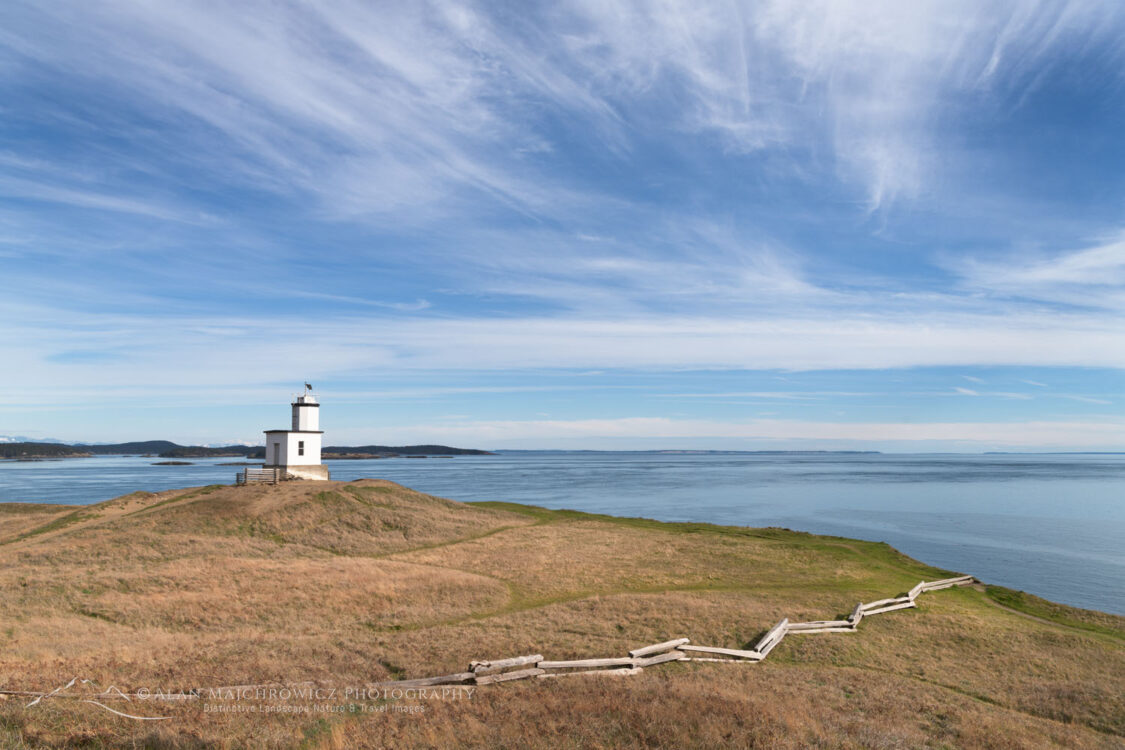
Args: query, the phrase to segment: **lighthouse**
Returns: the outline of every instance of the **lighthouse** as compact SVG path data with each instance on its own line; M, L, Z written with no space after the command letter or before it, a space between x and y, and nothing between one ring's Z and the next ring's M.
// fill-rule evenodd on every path
M288 478L329 480L328 468L321 463L321 452L323 431L319 429L319 405L310 385L306 383L304 392L296 397L291 405L292 413L291 430L265 430L266 441L265 468L277 468L282 470Z

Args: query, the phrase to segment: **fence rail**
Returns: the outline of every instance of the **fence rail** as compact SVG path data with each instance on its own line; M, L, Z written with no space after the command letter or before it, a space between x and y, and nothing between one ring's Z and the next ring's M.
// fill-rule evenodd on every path
M698 662L740 664L760 663L789 633L802 634L833 632L854 632L865 617L915 606L915 600L920 594L977 582L973 576L960 576L938 581L920 583L904 596L858 604L846 620L818 621L791 623L785 617L772 627L750 650L693 645L689 638L683 637L631 650L627 657L615 657L560 661L546 660L541 653L495 660L472 660L465 672L432 677L371 683L368 688L408 688L447 685L484 685L531 678L539 679L569 676L606 676L621 677L639 674L646 668L670 662ZM93 696L101 699L198 700L202 695L257 688L292 687L290 683L230 687L196 688L169 695L127 693L120 691ZM56 699L67 698L92 702L89 696L59 694L61 688L49 693L0 689L0 695L33 697L32 705L46 698ZM119 714L137 719L153 719L158 717L142 717ZM707 656L690 656L696 652Z
M282 469L276 467L268 468L248 468L243 471L237 472L236 479L236 484L241 485L254 484L258 483L263 484L277 484L286 477Z
M534 678L538 679L577 675L627 676L638 674L646 668L666 663L695 661L713 663L753 664L761 661L789 634L840 633L855 632L860 622L866 617L916 606L915 599L923 593L977 582L973 576L961 576L937 581L919 583L905 595L866 603L860 602L845 620L791 622L785 617L767 631L752 649L736 649L692 644L689 638L679 638L630 650L627 657L614 657L561 661L547 660L540 654L488 661L472 661L466 672L422 680L375 682L371 687L405 687L419 685L484 685L505 681Z

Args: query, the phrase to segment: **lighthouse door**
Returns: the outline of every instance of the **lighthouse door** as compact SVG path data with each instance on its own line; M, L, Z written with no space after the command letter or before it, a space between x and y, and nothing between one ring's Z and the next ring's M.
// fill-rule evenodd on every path
M274 442L273 447L273 465L277 466L281 466L281 457L280 448L281 444L278 442Z

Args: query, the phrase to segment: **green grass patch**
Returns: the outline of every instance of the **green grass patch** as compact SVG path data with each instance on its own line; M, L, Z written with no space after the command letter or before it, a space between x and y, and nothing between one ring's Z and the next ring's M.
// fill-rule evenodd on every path
M354 493L374 494L383 495L395 495L403 490L384 486L351 486L347 489Z
M86 509L82 509L53 520L44 525L23 533L2 544L9 544L37 536L46 533L63 529L81 520L98 515L90 512Z
M394 494L387 488L377 487L373 488L359 487L347 487L342 490L354 500L368 507L372 507L392 509L396 507L396 504L388 500L376 500L369 497L372 495L380 495L385 496Z
M286 545L292 542L284 535L275 531L266 525L260 519L255 519L250 521L239 523L235 533L239 535L254 538L267 540L279 545Z
M177 495L160 501L140 509L133 511L125 515L130 516L149 511L169 504L207 495L225 487L227 485L215 484L211 484L194 490L181 495Z
M326 742L331 736L333 725L327 719L321 718L302 729L303 740L300 746L302 749L323 747Z
M666 522L645 518L616 516L570 510L553 510L541 507L501 501L479 501L468 504L478 507L511 512L534 518L538 523L577 522L601 522L648 531L685 535L711 535L725 538L762 540L784 544L794 548L822 551L848 549L863 556L864 560L896 568L898 573L920 576L918 580L935 580L956 575L957 573L927 565L905 555L884 542L871 542L842 537L820 535L776 527L758 528L720 525L698 522Z
M25 502L9 502L7 503L0 503L0 514L12 514L23 515L59 513L68 510L73 511L85 508L88 506Z
M985 589L984 595L998 604L1029 615L1065 626L1110 636L1119 640L1125 640L1125 618L1093 610L1084 610L1060 605L1025 592L988 584Z

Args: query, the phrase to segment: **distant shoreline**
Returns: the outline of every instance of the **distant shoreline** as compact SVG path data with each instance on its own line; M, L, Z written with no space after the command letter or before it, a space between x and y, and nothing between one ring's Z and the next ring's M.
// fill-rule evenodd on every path
M737 450L707 449L647 449L625 450L575 449L496 449L495 454L536 453L556 453L575 454L588 453L611 454L643 454L666 455L885 455L882 451L867 450L863 451L857 450Z
M249 446L233 445L213 447L205 446L183 446L170 441L156 440L109 444L75 444L32 442L0 443L0 460L14 460L18 461L92 457L96 455L135 455L174 459L228 457L233 458L264 458L265 446ZM413 456L493 455L491 451L427 444L423 445L395 446L367 445L363 446L329 446L322 449L322 456L326 459L347 458L351 459Z

